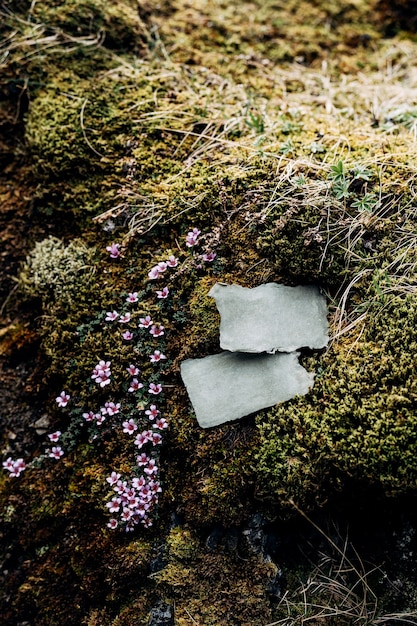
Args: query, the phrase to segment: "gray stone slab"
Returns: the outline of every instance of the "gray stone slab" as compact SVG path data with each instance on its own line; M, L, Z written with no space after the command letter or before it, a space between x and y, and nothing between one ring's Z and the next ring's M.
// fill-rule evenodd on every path
M237 352L259 353L264 352L290 352L305 347L316 349L324 348L328 342L328 328L326 300L317 286L302 286L290 287L274 283L268 283L252 289L239 286L217 283L208 294L214 298L221 317L220 332L220 344L222 349Z
M305 395L314 383L314 374L309 373L298 363L298 353L264 354L246 354L225 352L220 354L208 356L201 359L188 359L181 364L181 374L199 423L201 427L208 428L243 417L260 410L288 400L297 395Z

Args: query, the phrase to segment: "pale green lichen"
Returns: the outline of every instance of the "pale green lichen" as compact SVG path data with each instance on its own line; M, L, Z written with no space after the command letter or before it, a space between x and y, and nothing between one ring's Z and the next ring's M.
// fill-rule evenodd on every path
M19 285L23 292L29 296L40 297L45 305L52 303L59 303L63 304L71 302L77 295L80 289L91 283L94 271L93 259L95 253L94 249L88 247L80 240L74 240L67 245L61 240L52 236L37 243L26 259L19 276Z

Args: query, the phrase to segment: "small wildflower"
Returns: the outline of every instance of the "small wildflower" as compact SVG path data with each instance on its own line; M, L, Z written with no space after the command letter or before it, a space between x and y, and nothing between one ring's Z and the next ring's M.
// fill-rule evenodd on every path
M105 362L104 360L100 360L98 364L94 367L93 373L91 377L96 383L103 387L110 383L111 372L110 368L111 362L109 361Z
M155 280L159 278L160 277L160 273L157 265L150 270L148 274L148 278L151 280Z
M151 442L152 440L153 445L156 445L161 444L162 440L162 436L158 433L152 433Z
M129 419L129 420L122 423L123 428L123 432L128 434L132 434L137 430L137 426L133 419Z
M106 316L105 321L112 321L116 320L119 316L119 314L117 311L113 310L113 311L106 312Z
M150 462L150 458L148 457L146 453L142 453L141 455L137 456L136 461L136 462L138 466L144 466L146 465Z
M118 521L116 519L112 518L112 520L111 518L107 524L107 527L111 528L109 529L113 529L117 528L118 524Z
M104 415L114 415L120 412L120 403L106 402L104 407L101 407L101 414Z
M173 268L177 267L179 259L177 258L173 255L171 255L167 261L167 266L171 267L169 268Z
M158 270L158 272L162 273L166 270L168 266L166 262L159 262L156 267Z
M156 292L158 300L159 299L163 299L167 298L169 294L169 290L168 287L165 286L162 290L157 290Z
M108 507L110 512L118 512L120 508L121 500L121 498L119 497L113 497L111 501L107 503L106 502L106 507Z
M90 422L96 419L96 415L91 411L90 411L82 414L83 418L88 422Z
M26 465L25 461L21 458L14 460L10 457L2 463L3 467L9 471L9 477L19 477L21 472L26 469Z
M59 446L54 446L50 451L48 456L51 458L59 459L64 453L61 447Z
M150 334L155 337L158 337L164 335L164 326L160 325L157 325L153 324L150 330Z
M120 250L120 244L114 243L110 244L112 245L106 247L106 251L108 251L110 255L111 258L115 258L114 259L119 257L121 253Z
M139 449L145 444L149 441L152 441L153 434L152 431L146 430L141 433L137 435L136 436L134 443Z
M128 292L128 297L126 298L126 302L130 303L134 303L138 302L138 292L130 292L129 294Z
M196 228L189 232L188 233L186 237L186 246L189 247L193 247L197 242L198 237L201 233L201 231Z
M130 321L131 315L129 312L126 313L120 316L119 321L119 323L127 323Z
M153 354L150 355L150 362L154 363L158 362L167 358L167 357L158 350L155 350Z
M145 414L148 415L149 419L152 420L156 418L160 413L161 412L157 409L156 405L152 404L149 409L145 411Z
M157 395L162 392L162 385L160 384L150 383L148 391L151 394Z
M57 398L56 399L56 403L57 401L59 407L66 407L70 399L70 395L66 394L65 390L64 392L63 390Z
M213 262L217 255L214 252L210 252L206 254L203 254L202 259L206 262Z
M144 472L149 476L156 475L158 471L158 468L154 459L151 459L148 464L144 469Z
M126 330L123 334L122 332L122 337L127 341L129 341L133 339L133 334L128 330Z
M101 425L105 420L106 419L105 415L96 414L96 417L95 415L97 425Z
M113 471L109 478L108 476L106 479L106 481L111 485L113 485L117 483L121 476L121 475Z
M140 322L138 326L142 328L147 328L153 325L153 322L150 316L149 315L144 318L140 318Z
M154 425L154 427L159 429L162 430L168 428L168 421L164 418L160 418L158 419L157 419Z
M126 371L132 376L136 376L138 375L140 371L135 365L131 364L130 364L128 368L126 368Z
M57 430L59 431L53 432L55 433L48 434L48 437L51 442L57 442L59 439L61 435L61 431Z
M145 479L142 475L141 477L134 477L132 480L132 486L137 489L141 489L146 483ZM141 457L136 457L138 458L143 457L143 454L139 456Z
M139 389L143 388L143 384L140 382L139 382L137 378L133 378L130 384L130 386L128 390L128 392L132 393L139 390Z

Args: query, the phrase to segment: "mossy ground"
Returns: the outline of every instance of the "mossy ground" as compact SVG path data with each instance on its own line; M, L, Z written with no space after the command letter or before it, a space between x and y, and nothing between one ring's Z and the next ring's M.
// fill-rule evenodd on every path
M0 334L5 407L2 412L4 456L37 457L45 448L45 433L38 434L32 424L46 415L51 430L67 431L68 452L60 461L31 467L18 479L1 478L4 589L1 612L6 624L131 626L148 623L151 608L161 599L176 606L175 624L263 626L276 620L292 625L314 617L314 604L341 600L322 581L337 570L335 587L370 592L359 564L344 579L337 567L346 558L311 525L317 552L333 552L326 566L312 572L284 547L270 549L275 563L283 562L287 599L279 605L269 592L278 568L260 555L205 542L213 527L239 535L253 514L261 510L267 524L289 538L292 524L306 511L315 519L351 523L358 542L372 535L378 514L392 521L397 506L404 522L407 506L417 495L415 358L416 352L416 45L411 3L367 2L182 2L74 0L68 3L8 1L1 9L0 69L2 242L5 262L1 285L3 326ZM332 340L323 355L302 355L307 368L318 373L310 395L207 432L198 427L179 376L179 364L184 358L205 356L219 350L217 310L207 294L217 280L253 287L268 281L320 284L328 299ZM103 355L114 364L114 377L122 397L124 364L131 356L129 345L104 322L104 312L120 308L130 290L141 293L132 321L149 313L166 327L165 406L171 422L160 457L163 492L153 528L125 535L106 529L106 477L115 467L126 472L131 462L130 445L107 429L102 440L95 440L80 423L81 406L105 397L90 380L92 369ZM343 598L333 624L365 623L387 611L409 611L416 621L415 570L400 554L401 542L413 552L416 521L410 513L409 534L397 519L384 534L387 547L397 546L397 561L404 593L388 591L387 579L374 577L379 597L359 613ZM158 301L147 271L173 254L180 263L169 275L170 298ZM55 398L65 387L77 399L79 416L57 410ZM187 250L184 235L195 226L202 231L198 248ZM112 262L105 249L113 240L121 244L122 256ZM212 264L201 262L199 255L213 251L217 256ZM386 552L373 549L365 558L386 559ZM151 381L156 375L149 362L142 373ZM366 533L360 536L360 520L370 517ZM136 355L152 346L141 339Z

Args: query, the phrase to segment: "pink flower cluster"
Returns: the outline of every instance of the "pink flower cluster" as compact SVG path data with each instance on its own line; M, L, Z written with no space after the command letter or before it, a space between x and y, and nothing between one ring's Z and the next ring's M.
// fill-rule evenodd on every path
M94 381L102 387L106 386L106 385L110 384L111 372L110 366L111 362L109 361L105 362L104 360L100 360L98 364L94 367L93 373L91 377Z
M186 246L188 247L192 247L196 245L198 240L198 238L201 233L201 231L196 228L195 227L192 231L188 232L187 236L186 237Z
M177 267L179 260L172 254L167 261L160 262L153 267L151 269L148 274L148 278L151 280L155 280L159 278L168 268L173 268Z
M22 471L26 470L26 465L25 461L21 458L14 460L10 456L7 460L2 463L4 468L9 471L9 477L19 477Z
M145 455L141 455L140 465L144 466L144 472L146 476L135 477L129 481L123 479L119 473L114 472L106 479L116 493L106 505L110 513L118 513L119 520L114 517L110 519L107 525L109 528L114 529L121 523L125 525L126 532L134 530L135 525L141 523L147 527L152 526L152 521L150 517L150 512L158 502L158 495L162 490L159 482L152 477L157 473L158 469L154 460Z

